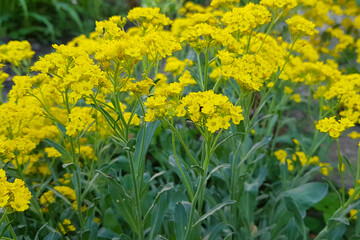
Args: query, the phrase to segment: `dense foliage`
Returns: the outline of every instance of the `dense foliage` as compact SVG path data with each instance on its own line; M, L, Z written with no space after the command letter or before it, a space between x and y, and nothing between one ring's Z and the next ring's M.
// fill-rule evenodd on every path
M360 222L358 216L360 185L360 154L355 167L341 154L339 138L345 130L358 124L360 116L360 78L357 55L360 51L360 10L354 1L338 0L264 0L245 3L238 0L213 0L208 8L188 1L181 7L174 5L176 19L170 19L157 8L132 8L125 18L117 15L96 23L96 29L88 36L80 35L65 45L53 45L54 51L31 63L34 54L28 41L12 41L0 46L1 67L8 64L16 75L12 79L15 84L0 107L0 225L0 234L7 239L231 239L355 239L360 236ZM337 143L338 163L330 163L327 151L333 142ZM341 184L337 186L325 177L332 171L339 171ZM353 177L352 188L345 189L344 173ZM9 77L0 70L0 84ZM352 132L349 136L355 139L360 137L360 133ZM321 182L313 180L318 175L324 176Z

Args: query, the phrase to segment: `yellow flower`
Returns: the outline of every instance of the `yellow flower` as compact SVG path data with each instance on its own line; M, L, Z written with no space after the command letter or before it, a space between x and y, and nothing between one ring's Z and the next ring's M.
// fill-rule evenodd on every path
M289 95L293 93L293 90L289 87L286 86L284 89L284 92Z
M287 152L285 150L281 149L275 152L274 153L276 157L280 162L280 163L284 163L287 156Z
M67 234L68 232L72 232L76 231L76 228L72 224L70 220L71 219L65 219L60 223L59 222L58 227L60 231L63 235Z
M62 154L59 152L53 147L48 147L44 149L47 154L47 156L51 158L52 157L57 158L55 157L60 157Z
M301 98L300 94L295 94L291 96L291 97L289 98L293 100L297 103L301 102Z
M296 15L286 20L286 22L289 26L289 27L291 34L296 35L298 34L311 36L319 31L315 30L315 24L310 21L299 15Z
M291 140L298 146L300 146L300 145L299 141L295 138Z
M338 138L344 130L350 127L354 126L354 123L352 122L347 118L341 118L340 122L336 121L335 116L332 117L323 119L318 121L317 125L316 123L316 128L320 130L320 132L325 132L329 133L330 137L334 138Z
M25 185L24 181L16 178L13 182L8 182L7 180L5 171L2 169L0 169L0 207L9 208L11 208L13 212L14 211L19 211L21 212L27 210L29 207L30 200L32 196L30 191L29 190Z
M297 4L298 4L296 0L261 0L260 4L266 6L273 8L284 8L291 9L297 6Z
M328 176L329 172L329 170L332 170L332 168L329 163L320 163L322 162L319 163L320 171L324 176Z
M348 135L349 137L353 139L355 139L360 138L360 133L356 132L357 131L353 131L349 134Z

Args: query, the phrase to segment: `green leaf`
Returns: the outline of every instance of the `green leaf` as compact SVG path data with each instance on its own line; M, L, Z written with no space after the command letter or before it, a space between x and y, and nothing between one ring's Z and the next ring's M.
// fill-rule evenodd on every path
M312 183L307 183L300 186L296 188L289 190L284 193L284 197L285 196L292 198L300 210L305 210L311 207L315 204L320 201L326 196L328 189L327 185L323 183L317 182L310 182Z
M304 222L299 209L297 205L294 200L290 197L285 196L284 198L286 207L288 211L290 211L293 215L297 229L298 229L304 238L305 240L306 238L306 230Z
M57 240L61 238L61 234L57 232L51 232L53 233L49 233L44 239L45 240Z
M238 168L240 167L242 163L244 163L253 153L257 153L258 150L262 147L269 144L272 137L270 136L266 137L265 137L259 142L258 142L251 147L251 148L241 160L242 161L238 164Z
M224 239L225 240L232 240L233 238L232 239L233 233L229 233Z
M169 158L169 162L170 164L174 169L177 175L178 175L182 182L185 186L186 190L189 192L190 196L194 196L193 194L193 190L190 177L188 173L189 172L184 169L186 169L183 164L179 161L181 169L182 169L183 173L183 175L182 175L179 167L174 156L175 155L170 155ZM189 183L190 186L187 186L186 182Z
M222 163L224 164L221 164L212 169L210 173L208 175L205 181L206 182L209 180L212 175L213 174L217 171L222 168L228 168L232 165L226 163Z
M195 169L196 174L197 172L199 176L203 176L203 175L205 171L201 166L195 165L191 165L191 167L194 171Z
M337 195L339 202L340 204L342 201L342 199L340 194L336 188L327 178L323 177L322 179L326 182Z
M115 233L120 234L123 232L122 227L117 218L113 210L114 209L108 208L105 212L103 216L103 225L105 228L110 230L114 232Z
M52 140L48 139L44 139L45 142L56 149L58 152L62 154L65 159L71 159L70 155L65 149L65 148L60 145Z
M134 203L135 203L135 200L129 195L124 187L115 179L111 176L101 173L105 176L106 176L109 181L109 185L108 190L113 201L113 203L118 214L124 218L134 232L138 235L139 235L139 229L138 222L137 218L138 218Z
M29 17L31 17L38 21L42 23L46 26L46 29L41 31L43 32L50 35L51 39L54 40L55 40L55 31L54 26L48 19L48 18L42 15L35 12L29 12Z
M204 239L212 240L221 239L222 235L222 231L227 228L226 224L222 222L221 222L216 225L216 226L212 228L210 232L204 236Z
M161 194L159 202L158 202L152 210L151 213L151 230L149 235L149 239L151 240L155 238L155 239L159 239L159 237L156 237L156 235L160 230L162 226L162 223L164 219L165 214L168 208L169 201L167 195L168 197L168 193L165 192L164 194Z
M340 217L334 218L330 218L329 221L341 222L342 223L346 225L350 225L348 219L342 216Z
M185 236L187 228L188 218L187 213L183 204L184 203L178 202L177 202L175 206L175 212L174 216L175 224L175 230L176 240L185 240Z
M348 170L349 168L352 178L353 178L354 186L356 186L357 182L353 168L348 159L344 156L342 156L343 160L345 160L346 166Z
M148 189L152 181L158 177L164 174L165 173L167 172L164 170L160 172L153 175L146 183L143 188L141 192L141 196L140 194L141 198L142 198Z
M19 0L20 4L24 14L25 21L27 21L29 15L28 10L28 8L25 0Z
M43 226L40 227L37 232L35 236L34 240L39 240L39 235L41 231L42 230L48 225L47 221L44 225L43 223Z
M119 234L107 228L103 227L98 231L97 237L98 235L98 238L103 239L115 239L119 237Z
M135 171L140 175L141 165L142 167L145 160L145 156L152 140L156 130L160 123L159 121L155 121L155 122L148 123L141 128L140 132L137 137L134 155L135 165ZM144 134L144 129L145 131L145 137Z
M356 0L356 3L359 7L360 5L360 0Z
M78 14L69 4L65 2L61 2L53 1L53 3L56 2L56 8L60 10L63 10L68 13L68 14L74 21L77 25L80 31L80 32L84 32L83 29L83 25L81 20Z
M143 221L145 222L147 217L148 217L151 212L151 211L155 205L156 204L157 204L160 198L161 194L174 188L174 184L173 183L169 183L167 184L159 191L152 204L149 208L143 219L144 219Z
M202 221L204 220L215 213L216 212L227 205L233 204L237 202L233 200L228 200L222 203L218 204L211 209L205 214L198 219L192 226L194 227Z

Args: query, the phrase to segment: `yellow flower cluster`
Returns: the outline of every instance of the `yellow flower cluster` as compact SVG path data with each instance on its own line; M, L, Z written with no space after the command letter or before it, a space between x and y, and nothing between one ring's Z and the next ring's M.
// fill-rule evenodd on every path
M212 0L210 4L211 7L217 8L222 5L225 5L226 6L231 4L238 3L241 1L239 0Z
M267 9L267 8L261 5L257 5L252 3L248 3L247 5L241 8L233 8L230 12L226 12L221 20L225 25L227 31L231 33L239 31L242 34L248 34L254 29L267 23L271 22L271 13Z
M185 68L186 67L190 67L193 65L193 61L188 59L186 59L183 61L180 60L175 57L168 57L166 61L166 65L165 66L164 71L173 73L175 76L179 76L180 75L184 72Z
M80 133L88 128L95 120L91 115L92 108L88 107L74 107L69 115L67 124L66 125L66 131L67 135L71 136L75 136L79 131ZM89 131L95 130L94 129L94 127L90 127Z
M189 26L185 31L183 31L181 36L180 41L185 41L198 52L203 51L210 47L217 46L224 46L229 48L236 52L241 51L241 46L229 32L225 30L211 25L207 23L200 23L193 26Z
M316 33L318 32L315 28L315 24L310 21L299 15L296 15L286 20L286 22L289 26L289 27L291 34L295 35L295 36L299 34L300 35L304 35L311 36Z
M240 58L233 57L234 55L225 50L223 50L218 52L218 56L220 60L222 65L221 70L222 75L226 78L233 78L239 85L239 86L252 91L259 91L260 87L263 85L264 81L270 77L274 70L271 65L260 56L256 55L245 55Z
M339 138L339 137L343 131L350 127L354 126L354 123L347 118L341 118L338 122L335 118L335 116L328 118L320 119L316 125L316 128L322 132L326 132L329 133L330 137L335 138Z
M12 162L14 166L19 167L18 164L27 164L29 160L27 156L32 152L42 139L47 138L53 139L58 133L57 127L52 124L52 122L43 115L43 110L37 100L32 97L24 97L15 102L11 101L0 105L0 122L2 123L0 126L0 160L4 162ZM14 160L17 155L17 161Z
M68 95L75 102L83 96L93 95L92 89L96 86L103 85L106 80L105 75L89 56L87 53L79 48L66 45L53 45L56 52L40 57L40 60L35 63L31 70L52 75L52 80L48 83L60 92L64 92L71 88L72 92Z
M78 209L76 197L75 190L67 186L55 186L53 191L52 189L48 191L43 193L40 198L40 203L42 204L46 212L48 206L56 201L56 195L54 191L54 190L70 201L71 201L72 207L76 210ZM81 210L84 211L86 210L86 206L84 205L83 205Z
M349 137L353 139L355 139L360 138L360 133L356 132L357 131L353 131L347 135L349 136Z
M0 71L0 85L7 79L9 75L1 70ZM0 63L0 69L4 67L5 65ZM0 61L1 63L1 59L0 57Z
M147 98L147 102L144 104L147 108L147 112L145 116L145 121L152 122L157 118L172 117L176 116L181 117L184 115L184 109L179 105L179 101L181 94L186 86L196 84L196 81L192 77L189 71L185 71L181 77L179 78L179 82L175 82L168 84L166 82L166 77L161 81L158 82L155 87L155 95Z
M261 0L260 4L266 6L270 7L271 8L284 8L291 9L297 6L297 4L298 4L296 0Z
M2 45L0 45L0 59L2 62L6 62L10 63L15 66L19 66L23 60L30 60L36 52L32 51L30 43L27 41L10 41L6 44Z
M285 150L281 149L280 149L276 151L275 150L274 154L278 161L279 159L280 163L281 164L285 164L286 162L289 171L294 171L294 166L292 161L290 160L292 159L287 159L287 152Z
M242 108L239 106L235 106L229 102L228 97L220 94L216 94L211 90L204 92L193 92L182 98L181 103L181 109L180 114L187 116L195 123L201 125L205 125L208 131L212 133L220 129L228 129L230 126L230 122L232 119L232 123L236 125L240 123L240 121L244 119L242 113Z
M145 8L138 7L131 9L128 14L127 17L129 20L139 24L140 25L147 28L151 26L164 26L169 25L173 22L170 19L163 14L160 13L160 8Z
M304 152L300 151L296 151L294 155L293 153L290 160L290 158L288 158L288 155L286 151L282 149L280 149L274 152L276 159L280 161L280 164L285 164L286 162L289 171L294 171L295 167L294 165L299 159L300 164L302 167L310 165L317 165L321 167L320 172L324 174L324 175L328 175L323 173L322 168L327 168L325 167L329 165L326 163L320 163L319 157L318 156L308 157Z
M67 234L68 232L72 232L76 231L76 229L72 223L71 223L70 219L65 219L60 223L59 223L58 227L60 231L63 235Z
M298 56L296 57L291 57L288 65L280 75L282 79L286 80L290 80L295 83L304 82L308 85L312 85L329 80L330 81L335 81L341 77L341 72L335 68L330 64L318 61L312 62L305 62Z
M21 212L27 210L29 207L30 200L32 196L30 191L25 185L24 181L16 178L13 182L8 182L5 171L2 169L0 169L0 207L5 208L7 212L17 211Z
M48 157L51 158L56 158L61 156L62 154L57 150L53 147L48 147L43 150L46 152Z

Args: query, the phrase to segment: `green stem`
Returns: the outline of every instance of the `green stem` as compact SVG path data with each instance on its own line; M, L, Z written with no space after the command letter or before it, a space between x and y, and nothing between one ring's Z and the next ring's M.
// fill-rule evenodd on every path
M259 53L262 48L264 43L270 32L275 24L279 19L281 17L283 12L281 12L276 18L272 18L276 20L272 21L269 27L263 40L259 48L256 53L257 54Z
M360 187L356 187L354 191L354 192L344 204L334 212L330 219L332 218L334 219L340 217L344 214L343 211L347 209L351 203L353 203L360 191ZM316 237L314 240L319 240L323 239L330 229L329 228L329 220L327 224Z
M338 166L341 178L341 182L342 186L341 184L342 200L342 204L345 200L345 195L344 178L342 168L343 164L343 161L342 156L340 150L340 145L338 137L336 140L337 144L338 155L338 159L339 163Z
M212 90L214 91L212 92L215 92L220 84L222 79L222 76L220 76L216 82Z
M186 152L195 165L199 166L199 164L194 157L193 157L184 141L183 140L181 136L177 130L168 120L164 119L164 120L171 129L176 135L179 139Z
M172 136L172 141L174 156L176 160L178 166L184 182L185 186L190 197L190 200L193 201L194 197L193 189L191 187L185 176L180 163L177 156L175 142L175 135L173 131Z
M300 171L297 173L294 179L290 185L290 187L293 187L296 183L299 178L303 173L308 165L309 159L313 154L315 151L317 149L313 147L317 144L317 140L319 132L316 128L314 136L309 152L307 161L305 165L301 167Z
M209 52L208 47L205 52L205 65L204 80L204 87L203 91L206 91L207 90L208 82L208 76L209 60Z
M198 66L200 79L200 83L203 84L204 84L203 80L202 71L200 57L200 53L196 53L197 56ZM205 86L203 86L205 85L201 86L204 92L204 90Z
M136 175L133 160L133 158L129 150L127 152L130 165L131 175L133 183L135 199L135 203L137 208L137 218L139 226L139 236L141 240L145 239L144 238L144 235L142 217L140 202L139 193L137 184L136 179Z
M186 230L185 238L183 239L187 240L191 240L190 237L190 233L191 235L193 221L196 205L202 206L203 199L199 199L199 198L202 193L202 192L206 185L206 180L208 168L208 165L211 157L210 148L211 144L209 141L208 143L209 137L205 137L206 149L206 153L205 160L203 166L204 171L203 176L202 176L193 200L191 204L190 216L189 217L188 226ZM200 217L201 215L201 210L199 207L199 211L198 213Z
M5 219L9 227L10 232L14 240L17 240L18 239L13 229L10 221L8 217L6 212L3 214L5 215Z

